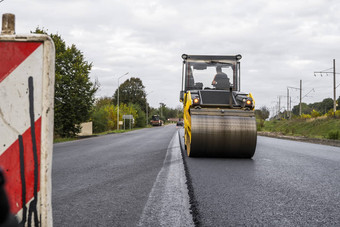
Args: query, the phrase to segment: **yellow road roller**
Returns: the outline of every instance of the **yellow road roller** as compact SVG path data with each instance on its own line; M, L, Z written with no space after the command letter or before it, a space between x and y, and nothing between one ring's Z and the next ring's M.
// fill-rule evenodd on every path
M241 55L211 56L213 55L191 55L183 54L182 77L182 88L180 94L180 101L183 103L184 111L185 148L189 157L219 157L242 158L252 158L255 152L257 139L257 132L255 114L254 115L255 102L251 93L245 93L240 91L240 65Z

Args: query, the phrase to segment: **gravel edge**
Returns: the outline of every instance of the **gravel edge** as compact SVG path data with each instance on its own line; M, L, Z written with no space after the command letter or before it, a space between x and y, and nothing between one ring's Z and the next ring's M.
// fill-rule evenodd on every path
M300 136L290 136L284 135L280 133L276 132L268 132L258 131L257 134L261 136L263 136L277 138L289 140L291 140L305 142L318 144L327 145L331 146L340 147L340 140L321 139L315 138L311 138Z

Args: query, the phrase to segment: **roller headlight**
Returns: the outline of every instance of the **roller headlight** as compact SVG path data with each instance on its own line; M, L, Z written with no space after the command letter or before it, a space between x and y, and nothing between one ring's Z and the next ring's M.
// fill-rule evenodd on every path
M201 102L199 102L199 98L194 98L193 100L193 104L196 105L197 105Z

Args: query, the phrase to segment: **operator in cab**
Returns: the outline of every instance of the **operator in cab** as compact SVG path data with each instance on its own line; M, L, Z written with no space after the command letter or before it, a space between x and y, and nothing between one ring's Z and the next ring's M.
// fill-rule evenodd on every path
M222 72L222 67L220 66L216 66L216 74L213 79L212 84L215 88L217 90L228 90L230 86L229 78L228 77L226 73Z

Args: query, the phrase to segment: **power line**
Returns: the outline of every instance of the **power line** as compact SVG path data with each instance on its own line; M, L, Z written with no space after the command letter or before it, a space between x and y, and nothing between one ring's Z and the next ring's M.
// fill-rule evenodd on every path
M334 69L332 68L327 68L329 69L321 70L321 72L322 72Z
M332 73L333 75L333 97L334 95L333 100L333 111L335 115L336 109L336 89L339 85L336 86L336 74L340 74L340 73L336 73L335 66L335 59L333 59L333 67L329 69L321 71L314 72L314 76L316 76L316 74L320 74L322 78L322 73L326 73L327 76L329 75L327 73ZM331 72L326 72L324 71L329 71L327 70L334 70Z
M314 92L315 92L314 88L312 88L309 92L302 97L302 99L308 95L309 93Z

